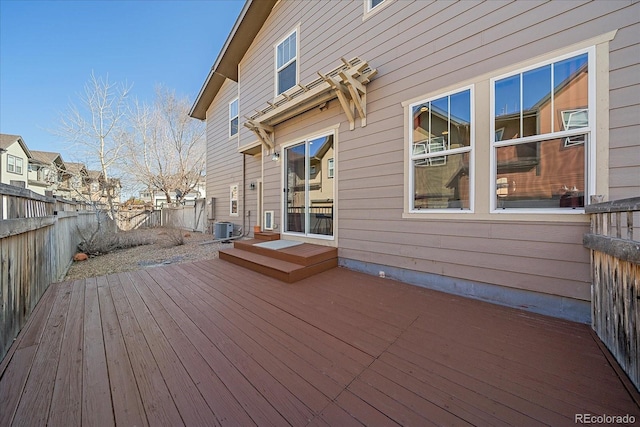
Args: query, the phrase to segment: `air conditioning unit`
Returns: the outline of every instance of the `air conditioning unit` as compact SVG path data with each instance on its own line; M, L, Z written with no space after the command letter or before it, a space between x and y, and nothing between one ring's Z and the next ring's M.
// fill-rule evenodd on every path
M216 222L214 230L214 235L216 239L227 239L232 237L233 231L233 223L229 222Z

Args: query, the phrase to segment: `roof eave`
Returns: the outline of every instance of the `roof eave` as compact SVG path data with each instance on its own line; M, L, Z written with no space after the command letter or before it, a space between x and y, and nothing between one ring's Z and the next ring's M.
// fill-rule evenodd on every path
M206 112L226 79L228 78L234 81L238 82L238 65L265 22L277 0L247 0L241 12L206 79L189 113L191 117L203 120L206 118Z

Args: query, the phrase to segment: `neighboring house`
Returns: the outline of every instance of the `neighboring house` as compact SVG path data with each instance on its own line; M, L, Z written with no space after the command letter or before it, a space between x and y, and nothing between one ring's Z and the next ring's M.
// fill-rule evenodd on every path
M31 150L32 158L29 159L28 172L28 185L31 190L39 194L44 195L49 192L53 195L59 195L64 196L65 192L61 194L57 192L59 185L63 182L65 173L65 165L60 153L39 151Z
M165 193L161 191L149 189L140 192L140 200L144 201L146 205L149 204L156 208L162 208L167 202L167 198ZM198 182L194 188L183 198L181 203L184 205L193 205L196 199L206 198L206 182L203 180ZM170 193L171 200L175 202L177 196L175 191Z
M28 169L29 161L32 156L30 151L21 136L17 135L0 134L0 183L17 186L23 188L30 188L28 185Z
M88 184L88 172L84 164L73 162L66 162L65 165L66 172L63 177L62 181L58 187L58 194L67 199L90 200L90 194Z
M640 195L640 117L637 98L640 91L640 3L627 1L571 2L466 2L378 0L328 2L248 0L213 66L189 115L207 122L207 196L212 199L213 221L230 221L249 231L256 223L279 232L283 238L338 247L340 265L377 275L380 271L406 282L580 321L590 320L590 259L582 241L590 221L583 208L597 194L610 201Z
M86 184L88 189L89 199L94 202L103 207L108 206L108 195L111 194L112 202L116 205L120 204L121 186L121 181L117 178L108 178L106 181L100 171L87 170Z

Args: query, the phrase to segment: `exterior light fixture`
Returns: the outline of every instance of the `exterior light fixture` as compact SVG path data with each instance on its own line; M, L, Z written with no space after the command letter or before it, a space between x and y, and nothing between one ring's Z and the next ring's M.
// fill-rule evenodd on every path
M274 161L278 161L280 157L280 154L276 151L274 151L271 158L273 162Z

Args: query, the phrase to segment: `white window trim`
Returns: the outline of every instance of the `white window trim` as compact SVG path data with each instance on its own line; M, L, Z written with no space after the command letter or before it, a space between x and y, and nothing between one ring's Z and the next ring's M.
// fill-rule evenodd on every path
M237 137L239 134L239 128L240 130L239 123L239 99L237 96L236 98L232 100L229 104L228 113L229 111L229 117L228 121L229 125L229 138ZM232 134L231 131L232 126L231 125L232 121L237 118L238 120L238 126L237 130L235 134ZM231 116L231 111L232 105L237 102L237 113L235 116Z
M299 83L300 61L299 62L300 52L300 24L298 24L292 31L288 32L286 36L282 38L276 43L274 45L274 99L281 95L296 87ZM277 62L277 47L281 44L294 33L296 34L296 53L295 57L284 64L279 68ZM278 72L293 62L296 61L296 80L294 85L290 88L278 94Z
M589 72L588 81L588 114L589 126L581 129L555 132L518 139L517 143L522 143L544 141L552 139L561 139L576 135L587 134L587 143L585 147L586 164L585 169L586 176L585 180L587 187L584 192L584 203L586 207L589 203L591 196L595 194L596 188L596 135L597 131L596 120L596 50L595 45L561 55L548 60L511 71L489 79L490 89L490 197L490 214L558 214L569 215L584 214L584 208L560 208L556 209L538 208L496 208L497 201L495 195L497 191L497 173L496 148L514 145L513 140L494 142L495 132L495 85L496 81L564 60L586 53L588 57L587 63ZM552 115L552 125L556 118Z
M23 175L24 169L24 162L23 158L11 154L7 154L7 172L8 172L19 175ZM10 165L8 161L12 159L13 161L13 165ZM18 167L21 170L19 171L18 172ZM12 166L12 168L9 167ZM19 166L18 165L19 162Z
M412 216L436 214L473 214L475 203L475 112L475 100L474 85L472 84L432 96L426 97L421 100L413 102L407 106L408 110L408 123L406 124L408 131L408 137L406 142L407 150L407 159L409 178L407 185L406 195L408 204L408 209L406 212ZM413 207L414 203L414 178L413 155L412 151L413 147L413 107L423 104L430 101L470 90L470 146L446 150L446 155L452 155L469 152L469 209L457 209L453 208L441 209L416 209Z
M229 203L229 212L230 216L237 217L239 216L240 209L239 208L239 194L240 188L238 183L237 183L230 185L229 194L230 198ZM234 199L236 201L236 205L237 211L235 214L233 211L233 203ZM234 186L236 189L236 199L232 198Z

